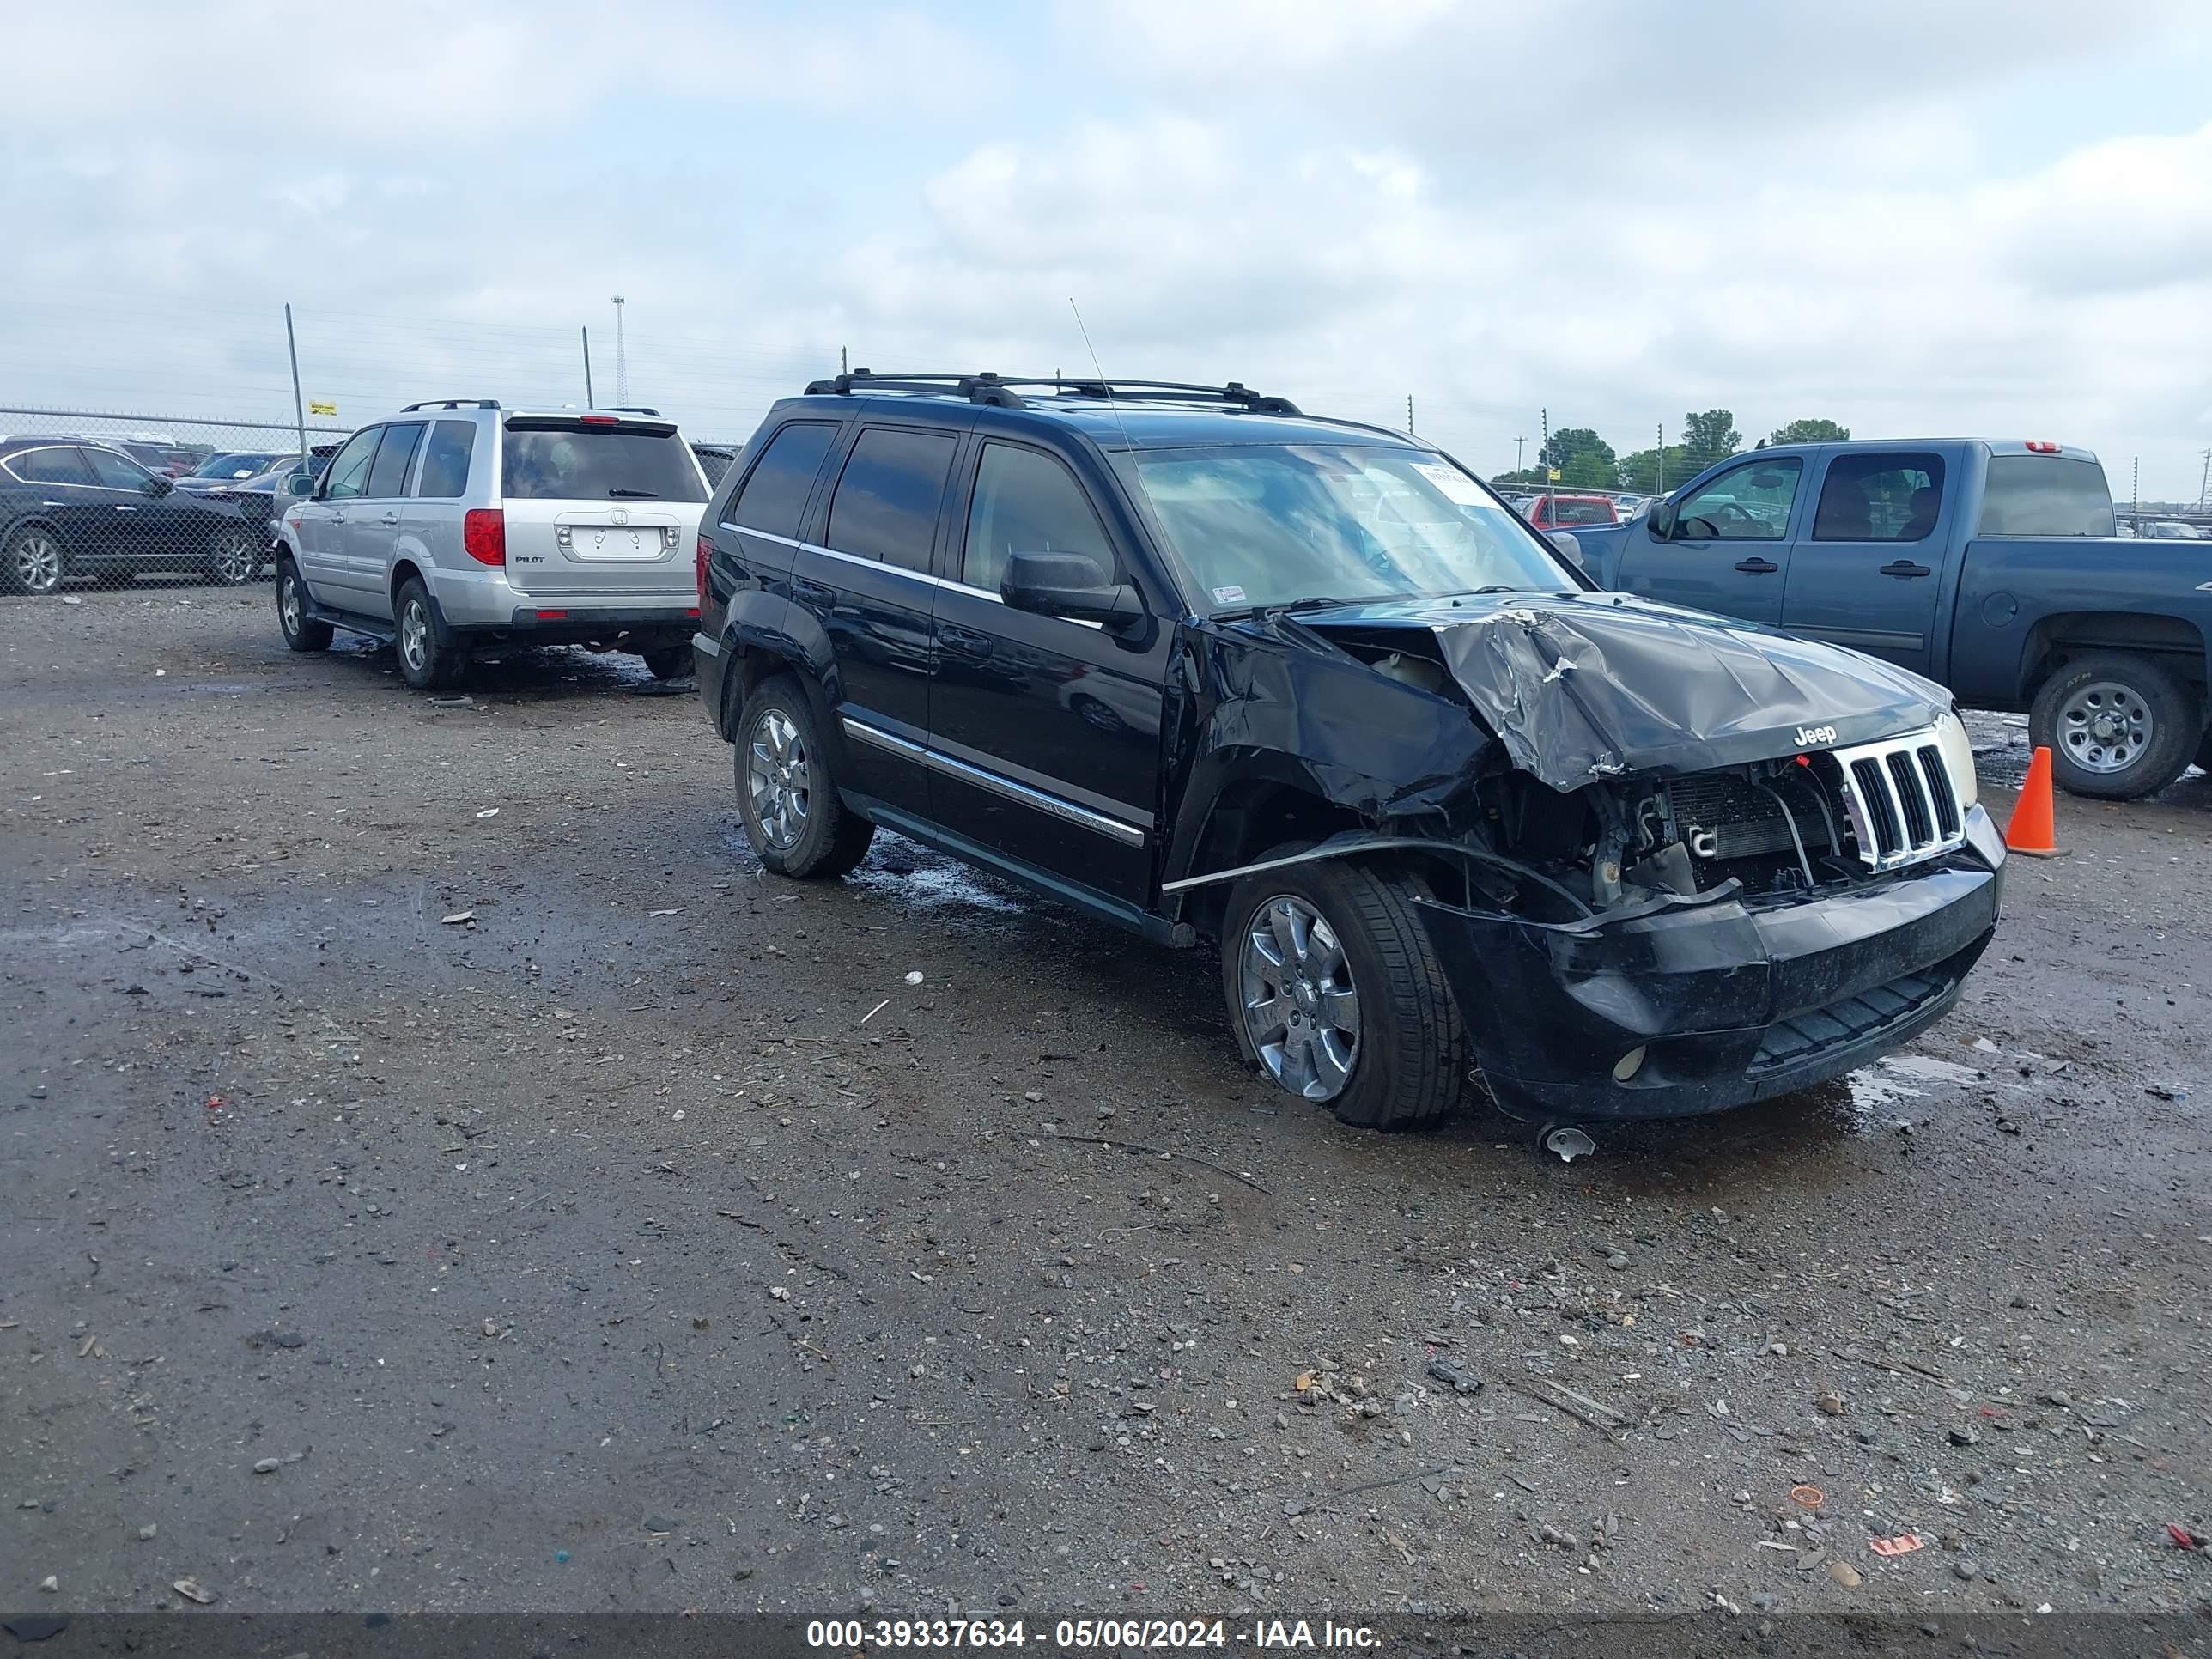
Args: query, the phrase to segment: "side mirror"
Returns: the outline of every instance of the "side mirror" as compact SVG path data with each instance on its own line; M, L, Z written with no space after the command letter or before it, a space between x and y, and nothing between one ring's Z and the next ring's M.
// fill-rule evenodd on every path
M1676 524L1676 512L1673 504L1667 501L1655 501L1644 515L1653 539L1666 540L1672 538Z
M1142 619L1145 611L1133 585L1112 582L1107 570L1096 560L1084 554L1018 552L1011 555L1002 580L1001 598L1014 610L1102 624L1111 629L1125 628Z
M176 486L172 479L158 475L153 475L142 487L143 492L151 497L158 498L167 495L173 491Z
M1562 530L1551 532L1549 538L1555 550L1577 568L1587 574L1587 568L1579 538L1571 532Z

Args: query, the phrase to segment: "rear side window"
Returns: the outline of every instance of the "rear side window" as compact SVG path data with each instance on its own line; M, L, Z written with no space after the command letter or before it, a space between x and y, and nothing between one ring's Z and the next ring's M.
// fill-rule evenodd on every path
M423 422L399 422L386 428L368 477L367 494L371 499L388 499L404 495L409 467L425 429Z
M7 466L21 481L88 486L95 481L80 452L74 447L53 447L18 453L8 459Z
M1550 522L1557 526L1610 525L1617 521L1617 512L1608 501L1563 498L1553 498Z
M934 530L957 442L954 434L905 428L872 428L863 430L842 472L832 500L826 539L837 550L881 560L911 570L925 571L929 564Z
M1028 449L995 443L984 446L969 514L961 580L970 586L999 594L1008 559L1012 553L1057 552L1088 555L1110 573L1116 565L1104 531L1082 489L1066 468L1052 458Z
M2099 462L2072 458L2022 454L1992 456L1988 464L1986 489L1978 533L1982 536L2050 537L2113 537L2117 532L2107 480Z
M675 432L629 430L579 424L573 426L506 428L502 467L502 495L517 500L658 501L701 504L708 498L703 479L687 447Z
M1816 511L1814 540L1916 542L1925 538L1936 527L1945 477L1942 458L1929 452L1840 456L1830 463Z
M839 428L833 423L803 422L786 425L775 433L743 486L729 514L730 521L743 528L783 538L797 538L804 512L823 461Z
M441 420L434 423L415 494L425 498L457 498L466 492L477 428L474 422L464 420Z

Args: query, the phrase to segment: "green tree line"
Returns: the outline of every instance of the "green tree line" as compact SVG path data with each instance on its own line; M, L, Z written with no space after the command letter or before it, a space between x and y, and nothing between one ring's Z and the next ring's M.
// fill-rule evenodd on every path
M1744 442L1731 410L1717 409L1685 414L1680 442L1620 454L1592 428L1569 427L1554 432L1540 451L1536 466L1495 475L1498 483L1540 484L1548 482L1546 468L1559 470L1558 487L1630 491L1653 495L1674 489L1703 469L1741 450ZM1850 429L1828 418L1795 419L1775 429L1763 442L1769 444L1797 444L1848 441Z

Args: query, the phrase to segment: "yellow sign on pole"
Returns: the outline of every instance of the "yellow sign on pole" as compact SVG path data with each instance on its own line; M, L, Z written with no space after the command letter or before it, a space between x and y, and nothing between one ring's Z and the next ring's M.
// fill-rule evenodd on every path
M333 401L309 400L308 408L309 414L319 416L335 416L337 412L337 404Z
M1561 474L1559 469L1556 467L1549 467L1547 471L1548 480L1555 483L1560 481Z

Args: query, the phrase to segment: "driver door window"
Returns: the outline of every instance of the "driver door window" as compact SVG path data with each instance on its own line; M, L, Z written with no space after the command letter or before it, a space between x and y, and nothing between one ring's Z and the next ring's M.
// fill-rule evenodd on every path
M356 434L330 465L322 499L335 501L361 497L363 493L369 465L383 428L373 427Z
M1115 560L1105 532L1079 483L1059 461L1037 452L1005 444L988 443L982 449L967 528L960 580L966 585L999 597L1009 558L1014 552L1082 554L1094 559L1110 580L1115 580Z
M1676 540L1782 541L1786 538L1802 473L1802 461L1795 456L1769 460L1753 460L1723 473L1683 501L1676 516Z

